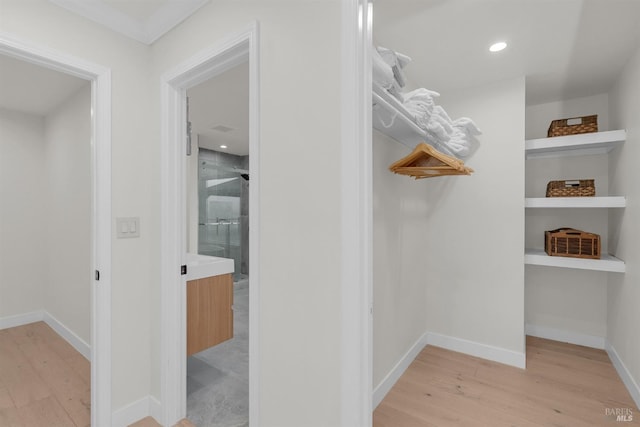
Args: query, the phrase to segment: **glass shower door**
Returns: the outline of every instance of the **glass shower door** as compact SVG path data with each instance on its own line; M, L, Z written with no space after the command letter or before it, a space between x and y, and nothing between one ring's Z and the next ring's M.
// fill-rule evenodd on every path
M235 281L247 274L246 262L243 264L243 242L245 235L248 236L247 217L243 213L244 186L248 185L240 172L233 169L201 160L199 178L199 219L198 254L234 259L235 270L234 277Z

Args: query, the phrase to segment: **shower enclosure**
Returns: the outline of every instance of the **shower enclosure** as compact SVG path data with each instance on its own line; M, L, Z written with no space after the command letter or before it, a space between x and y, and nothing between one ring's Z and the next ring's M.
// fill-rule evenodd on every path
M207 255L234 259L235 268L234 277L235 282L248 277L249 271L248 233L249 191L248 156L238 156L200 148L199 155L198 182L199 214L198 241L198 254Z

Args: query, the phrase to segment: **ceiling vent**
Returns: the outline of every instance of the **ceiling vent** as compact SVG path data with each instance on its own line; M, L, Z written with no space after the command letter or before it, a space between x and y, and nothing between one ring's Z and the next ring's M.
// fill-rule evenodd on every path
M213 130L224 133L227 133L234 130L236 129L226 126L222 125L218 125L211 128Z

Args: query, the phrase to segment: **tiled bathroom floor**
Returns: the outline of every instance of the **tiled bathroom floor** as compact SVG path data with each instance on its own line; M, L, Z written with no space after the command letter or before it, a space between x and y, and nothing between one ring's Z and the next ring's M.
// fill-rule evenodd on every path
M249 420L248 338L249 286L249 279L234 283L234 338L202 352L187 358L187 418L198 427L247 427Z

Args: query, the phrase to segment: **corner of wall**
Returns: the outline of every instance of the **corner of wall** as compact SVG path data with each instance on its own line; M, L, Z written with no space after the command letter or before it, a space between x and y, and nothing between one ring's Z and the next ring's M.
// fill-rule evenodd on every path
M606 343L606 350L612 363L627 389L636 405L636 409L640 408L640 387L629 370L620 357L616 350L608 340Z
M640 180L640 171L637 167L637 160L640 156L640 123L637 118L640 114L640 99L636 96L640 89L640 49L638 49L625 66L609 95L609 106L612 124L617 128L627 129L627 141L612 152L609 158L609 177L610 191L616 194L627 196L627 205L625 209L610 215L609 237L610 245L615 255L624 260L627 268L625 274L609 274L607 286L607 350L617 370L635 401L640 406L640 392L638 386L640 382L640 336L637 332L637 326L640 322L640 313L637 309L637 302L640 298L640 289L638 285L640 278L640 242L636 237L640 232L640 225L636 219L640 213L640 206L636 201L640 199L640 188L634 184Z
M373 386L377 389L383 388L409 354L421 337L426 327L426 313L425 309L427 272L426 263L419 260L424 252L423 243L427 237L427 218L429 206L426 202L425 188L428 183L411 180L407 177L393 174L387 169L389 164L406 155L408 150L405 146L385 135L376 131L373 135L373 318Z
M161 420L161 403L154 397L149 395L122 407L112 413L112 427L126 427L142 419L150 416L157 420Z
M375 387L373 391L373 410L378 406L414 360L426 345L428 340L426 332L420 337L398 361L396 364L387 374Z

